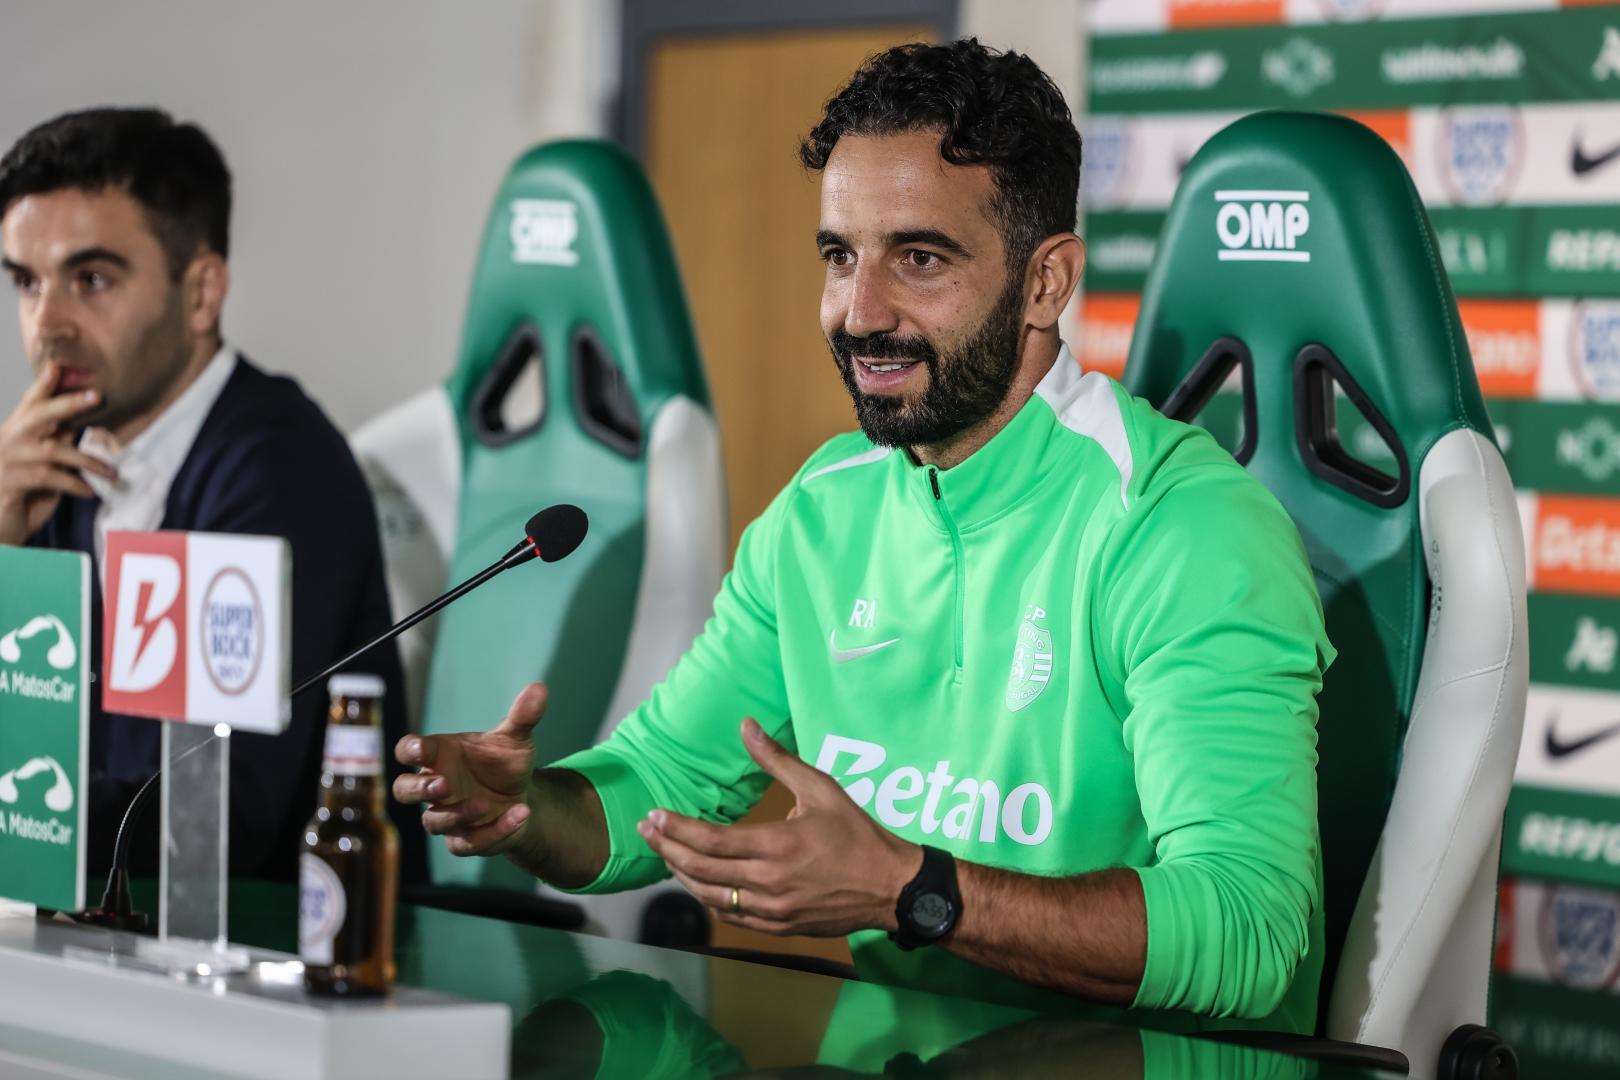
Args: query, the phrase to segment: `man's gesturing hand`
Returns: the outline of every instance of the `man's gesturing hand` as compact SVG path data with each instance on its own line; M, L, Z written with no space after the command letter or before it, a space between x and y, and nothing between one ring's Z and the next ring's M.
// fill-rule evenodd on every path
M94 406L100 399L95 389L53 396L59 370L55 363L46 363L20 400L15 410L0 426L0 544L21 544L48 520L64 494L88 498L94 494L81 475L81 471L94 472L112 481L117 472L108 464L75 448L67 422Z
M545 685L533 682L517 696L504 720L489 732L418 736L406 736L395 748L400 764L420 767L420 773L399 775L394 784L394 795L402 804L427 803L422 823L429 834L446 836L449 851L457 855L490 855L503 852L517 843L532 812L527 800L534 768L533 729L543 714L548 699Z
M797 803L785 822L747 826L717 826L659 808L638 824L638 831L682 883L722 921L770 933L836 936L867 928L895 929L894 910L900 891L921 867L921 848L889 833L857 806L835 780L783 749L751 719L744 721L741 737L752 759L793 793Z

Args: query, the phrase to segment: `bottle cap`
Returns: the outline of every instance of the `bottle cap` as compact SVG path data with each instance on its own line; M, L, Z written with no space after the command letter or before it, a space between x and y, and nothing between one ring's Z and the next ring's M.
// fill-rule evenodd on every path
M346 673L336 675L330 678L327 685L330 697L361 698L376 699L385 696L385 683L381 677L375 675Z

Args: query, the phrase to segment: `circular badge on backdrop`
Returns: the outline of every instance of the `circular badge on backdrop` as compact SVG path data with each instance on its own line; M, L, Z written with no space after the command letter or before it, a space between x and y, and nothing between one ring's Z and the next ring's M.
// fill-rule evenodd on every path
M245 692L254 682L263 659L264 631L264 609L251 579L238 567L226 567L217 572L205 590L198 629L205 670L214 686L225 695L236 696Z
M1620 895L1606 891L1566 886L1551 886L1543 896L1538 928L1542 952L1553 978L1559 982L1584 989L1603 990L1613 985L1620 974Z
M1127 201L1135 175L1134 137L1131 124L1127 121L1111 120L1097 120L1086 133L1085 156L1081 172L1081 185L1084 205L1089 209L1110 209L1122 205Z
M1576 383L1587 398L1599 401L1620 401L1620 301L1579 301L1574 304L1571 311L1568 341L1569 359Z
M1525 140L1523 121L1517 109L1510 106L1484 106L1447 109L1440 122L1438 152L1441 177L1450 195L1459 203L1466 205L1487 205L1503 202L1517 181L1523 165Z

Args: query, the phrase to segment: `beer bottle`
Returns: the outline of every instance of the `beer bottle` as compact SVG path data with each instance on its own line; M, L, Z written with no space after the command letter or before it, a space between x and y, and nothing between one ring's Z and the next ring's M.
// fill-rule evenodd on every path
M328 683L330 703L318 807L306 826L300 860L299 942L306 989L312 993L351 996L384 994L390 989L395 975L393 951L399 852L398 834L385 812L381 710L385 684L376 675L336 675Z

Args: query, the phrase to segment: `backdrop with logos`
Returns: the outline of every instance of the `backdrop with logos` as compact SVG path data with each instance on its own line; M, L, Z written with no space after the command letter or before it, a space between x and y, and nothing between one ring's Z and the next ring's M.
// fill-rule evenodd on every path
M1327 110L1350 115L1376 131L1401 154L1428 208L1459 303L1472 354L1520 500L1529 557L1532 680L1523 746L1503 844L1506 874L1620 888L1620 3L1493 0L1092 0L1088 7L1091 41L1082 200L1089 262L1075 335L1083 367L1121 372L1157 236L1182 170L1207 137L1244 113L1273 107Z

